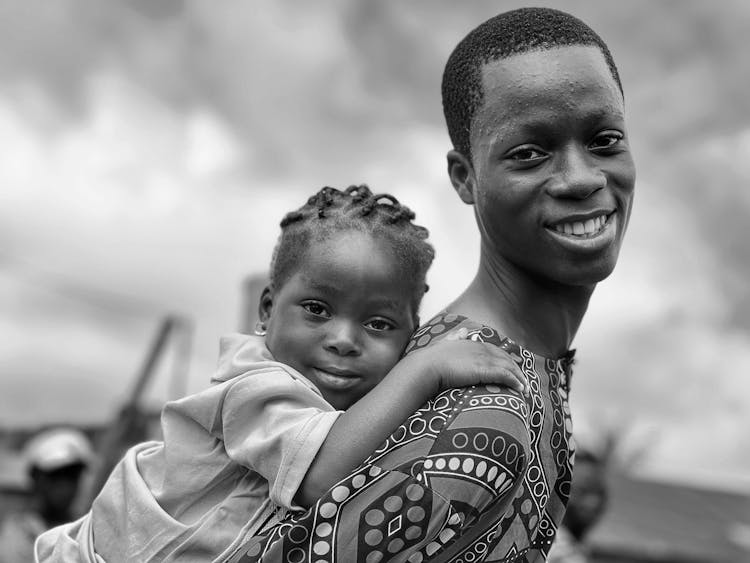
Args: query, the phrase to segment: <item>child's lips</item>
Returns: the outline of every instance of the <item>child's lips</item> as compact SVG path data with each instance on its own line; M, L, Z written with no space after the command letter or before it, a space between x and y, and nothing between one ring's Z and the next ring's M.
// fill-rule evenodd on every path
M322 371L335 375L345 377L357 377L358 373L351 369L346 368L342 368L334 366L325 366L316 368Z
M342 389L353 387L359 384L361 377L356 373L350 370L346 370L335 367L327 367L323 368L312 368L319 383L329 388Z

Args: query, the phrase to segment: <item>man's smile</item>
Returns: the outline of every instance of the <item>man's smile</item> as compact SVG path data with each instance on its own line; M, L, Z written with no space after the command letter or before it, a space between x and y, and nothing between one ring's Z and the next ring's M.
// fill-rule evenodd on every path
M592 217L567 220L557 222L546 227L547 231L559 242L572 250L594 251L599 250L614 242L617 231L617 220L618 216L615 211L608 214L602 213Z
M605 228L608 218L608 214L601 214L593 218L589 218L584 220L576 221L561 222L554 225L554 228L557 232L569 235L582 236L590 236L595 234Z

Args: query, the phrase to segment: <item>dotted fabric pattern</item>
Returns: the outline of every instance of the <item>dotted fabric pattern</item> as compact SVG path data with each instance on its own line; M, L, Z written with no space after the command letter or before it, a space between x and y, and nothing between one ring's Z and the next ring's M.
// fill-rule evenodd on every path
M257 535L247 539L226 563L370 563L404 561L410 563L538 562L545 560L570 493L572 450L571 426L568 396L572 352L557 361L536 356L493 330L460 316L442 314L416 331L405 353L423 347L459 328L467 327L471 339L500 345L516 360L530 383L530 398L509 389L490 385L444 391L407 419L357 470L334 486L307 512L289 514L281 521L273 520Z

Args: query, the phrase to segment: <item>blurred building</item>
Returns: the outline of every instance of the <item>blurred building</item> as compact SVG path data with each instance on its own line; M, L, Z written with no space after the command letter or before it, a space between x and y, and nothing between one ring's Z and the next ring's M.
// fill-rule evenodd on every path
M589 538L593 548L596 563L750 563L750 493L733 492L648 480L625 475L613 475L610 480L609 506L598 526L592 532Z

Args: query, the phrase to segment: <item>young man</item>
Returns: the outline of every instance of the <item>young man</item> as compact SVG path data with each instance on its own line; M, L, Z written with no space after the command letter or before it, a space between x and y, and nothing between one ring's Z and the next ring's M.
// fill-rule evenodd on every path
M635 175L624 122L624 103L619 76L608 48L594 31L576 18L554 9L534 8L505 12L478 26L462 40L451 55L443 77L443 108L454 149L448 153L448 173L461 201L473 207L481 239L479 269L471 285L441 314L416 332L408 352L454 330L468 330L469 337L495 343L516 356L531 385L531 396L524 400L510 391L491 386L448 391L412 415L359 469L328 492L305 514L270 523L264 535L249 539L231 561L432 561L538 562L546 559L570 493L573 450L568 394L573 341L596 285L613 271L631 212Z

